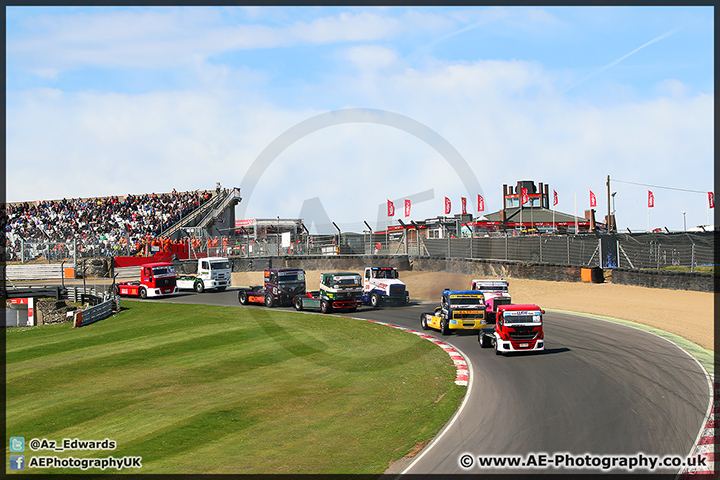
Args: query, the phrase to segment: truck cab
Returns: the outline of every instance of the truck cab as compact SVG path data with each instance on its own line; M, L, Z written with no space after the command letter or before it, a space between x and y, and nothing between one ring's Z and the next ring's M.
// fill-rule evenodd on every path
M299 268L287 268L283 269L268 269L264 271L264 282L262 286L256 286L241 288L238 293L238 300L243 306L252 303L264 304L267 307L271 308L277 305L287 306L291 305L293 300L297 295L304 294L306 286L305 279L305 271Z
M488 323L495 323L497 308L501 305L507 305L512 303L509 291L509 281L502 279L476 279L472 281L471 289L483 292L485 299L487 319Z
M116 284L113 288L116 294L127 296L138 296L142 298L166 296L178 293L178 289L176 283L176 276L173 264L168 262L158 262L145 264L141 266L140 279L139 281L124 282Z
M496 320L494 328L488 328L480 331L478 340L483 348L494 346L496 354L500 355L507 352L521 352L540 351L544 350L543 314L546 313L540 307L534 304L522 304L518 305L502 305L498 307Z
M229 286L231 286L231 274L232 272L229 259L224 257L207 257L198 259L197 271L197 275L184 275L178 276L177 281L178 288L184 290L192 289L199 293L201 293L207 289L215 289L218 291L223 291Z
M295 296L294 305L297 310L313 309L321 311L323 313L329 313L334 310L341 310L354 311L361 305L362 287L362 278L358 273L350 272L321 273L321 279L318 291L309 292L304 295Z
M487 327L485 312L485 303L483 293L476 291L457 291L445 289L442 293L440 306L436 307L433 313L425 312L421 314L421 326L425 331L431 328L440 330L441 334L446 335L458 330L479 330Z
M370 305L375 308L384 304L397 305L403 305L409 302L409 294L406 289L406 285L398 279L398 272L396 268L392 267L366 267L364 271L363 280L362 303Z

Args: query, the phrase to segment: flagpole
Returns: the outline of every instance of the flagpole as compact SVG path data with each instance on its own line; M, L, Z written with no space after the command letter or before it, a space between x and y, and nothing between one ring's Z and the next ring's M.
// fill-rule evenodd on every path
M574 207L575 227L575 235L579 234L578 233L578 229L577 210L577 192L575 192L574 195Z

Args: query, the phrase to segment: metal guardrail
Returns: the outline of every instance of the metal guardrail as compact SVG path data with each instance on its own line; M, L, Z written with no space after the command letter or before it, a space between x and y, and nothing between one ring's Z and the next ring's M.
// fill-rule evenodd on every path
M93 307L83 310L75 311L73 321L73 327L82 327L106 318L112 315L113 309L116 303L119 304L119 300L110 299L102 303Z
M16 298L39 297L53 297L57 300L67 296L67 291L59 286L22 286L15 288L9 288L5 287L0 293L0 296L6 298Z
M62 264L39 264L37 265L6 265L5 272L7 280L12 280L59 279L63 278L64 272Z
M75 302L84 302L92 299L87 297L93 297L96 299L105 299L110 289L110 285L103 287L80 287L82 286L74 287L66 287L67 294L66 297L68 301Z

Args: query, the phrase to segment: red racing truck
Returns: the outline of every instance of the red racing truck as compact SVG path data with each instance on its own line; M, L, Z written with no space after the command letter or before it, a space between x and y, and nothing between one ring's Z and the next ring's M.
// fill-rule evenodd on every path
M127 296L139 296L140 298L155 297L171 295L178 293L178 288L176 284L176 276L174 265L168 262L152 263L141 265L141 275L139 281L124 282L116 284L113 288L116 294Z
M495 351L498 355L508 352L517 352L540 351L544 350L543 316L544 310L533 304L522 304L514 305L501 305L497 306L496 321L494 327L480 330L478 340L482 348L495 347Z

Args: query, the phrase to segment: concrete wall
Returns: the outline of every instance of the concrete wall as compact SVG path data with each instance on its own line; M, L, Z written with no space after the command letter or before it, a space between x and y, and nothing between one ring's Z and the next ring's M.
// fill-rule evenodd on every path
M658 288L712 292L718 292L714 275L702 273L674 272L651 270L634 270L621 268L613 269L612 276L612 283L628 285L634 285L652 288Z
M337 271L355 271L361 274L365 266L391 266L403 270L412 270L411 264L407 256L393 256L371 255L364 256L350 255L335 255L331 256L282 256L251 258L237 257L231 259L233 272L246 271L262 271L269 268L302 268L306 270Z
M524 278L529 279L574 282L581 282L581 268L558 265L523 262L515 262L463 259L442 259L418 258L413 261L413 270L426 271L440 271L457 273L480 277Z
M336 256L286 256L251 258L237 257L230 259L233 271L260 271L270 268L298 267L307 270L334 271L354 271L361 274L365 266L390 266L403 270L456 273L482 277L520 278L553 281L580 282L582 267L541 263L467 259L421 258L410 259L406 256L358 255ZM612 283L647 287L712 292L716 291L714 275L710 274L675 272L618 268L604 271L606 282L611 279ZM197 260L175 262L177 272L192 273L196 270Z

